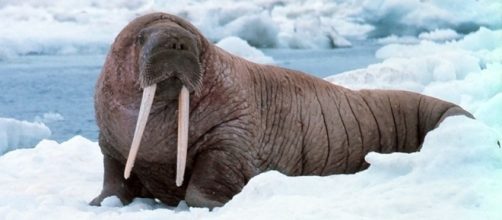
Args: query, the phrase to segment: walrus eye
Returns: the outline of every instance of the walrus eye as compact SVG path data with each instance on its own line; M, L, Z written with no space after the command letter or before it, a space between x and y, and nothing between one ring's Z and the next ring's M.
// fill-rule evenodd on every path
M139 33L136 39L139 44L142 45L143 45L145 41L145 37L143 33Z

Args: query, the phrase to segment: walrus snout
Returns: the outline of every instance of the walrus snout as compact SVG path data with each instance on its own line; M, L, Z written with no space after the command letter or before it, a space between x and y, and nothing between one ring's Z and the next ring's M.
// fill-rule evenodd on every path
M190 92L197 91L200 86L202 80L201 65L199 58L199 50L197 46L197 41L194 35L173 23L160 23L144 28L137 36L138 45L140 45L139 68L139 76L140 84L142 88L152 85L173 77L180 79L181 83L186 86Z

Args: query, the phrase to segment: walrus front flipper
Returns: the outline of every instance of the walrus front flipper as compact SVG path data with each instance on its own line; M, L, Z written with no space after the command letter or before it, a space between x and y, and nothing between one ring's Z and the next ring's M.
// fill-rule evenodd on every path
M113 196L117 196L124 205L126 205L132 202L133 198L139 196L135 192L143 187L137 187L141 185L138 179L134 175L127 180L123 179L122 174L124 166L117 161L105 155L104 158L104 175L103 188L100 194L89 203L90 205L95 206L100 206L103 200L108 197Z
M135 197L141 197L150 198L152 197L148 191L144 187L141 183L136 175L132 174L129 179L125 180L123 176L124 169L124 165L118 161L104 153L103 163L104 167L103 186L101 193L89 203L89 205L96 206L100 206L104 199L110 196L117 196L121 200L122 204L126 205L132 202ZM99 145L103 147L108 144L100 138Z
M227 152L237 148L230 145L220 148L226 150L208 150L197 155L196 161L193 170L192 175L189 181L185 197L185 199L189 206L196 207L206 207L211 208L223 206L227 202L235 195L241 191L242 187L248 182L250 177L257 175L256 170L247 160L243 160L240 154Z

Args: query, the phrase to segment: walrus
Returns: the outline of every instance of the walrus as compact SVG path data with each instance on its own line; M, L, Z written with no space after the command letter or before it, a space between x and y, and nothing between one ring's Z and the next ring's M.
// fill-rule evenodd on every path
M276 170L290 176L307 175L328 175L354 173L365 169L369 166L363 158L370 151L385 153L418 151L426 134L448 116L461 115L472 117L470 113L452 103L411 92L384 90L351 90L301 72L269 65L260 65L230 54L210 42L192 25L180 17L163 13L154 13L135 18L119 33L111 47L96 85L95 96L96 121L99 128L99 145L104 156L104 178L102 191L90 204L99 206L105 197L115 195L126 205L136 197L155 198L168 205L175 205L183 199L189 206L214 208L223 205L239 192L252 177L269 170Z

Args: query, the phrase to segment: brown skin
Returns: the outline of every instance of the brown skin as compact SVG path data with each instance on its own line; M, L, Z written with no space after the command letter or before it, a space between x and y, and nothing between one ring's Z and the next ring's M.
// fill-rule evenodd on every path
M326 175L357 172L368 167L363 157L370 151L386 153L395 152L411 152L419 150L426 133L436 127L446 116L463 114L472 117L469 113L454 104L418 94L402 91L367 90L353 91L300 72L272 66L256 64L230 54L208 42L192 25L178 17L161 13L154 13L133 20L117 37L107 58L96 88L95 103L97 121L100 129L99 143L104 157L104 181L102 193L92 201L91 205L99 205L103 199L111 195L116 195L127 205L135 197L157 198L168 205L175 205L181 200L186 200L190 206L215 207L225 204L255 175L270 170L277 170L288 175ZM177 125L177 96L183 84L190 90L190 120L187 165L183 185L177 188L175 184ZM156 82L158 87L136 162L129 180L123 178L124 167L132 139L141 100L142 88Z

